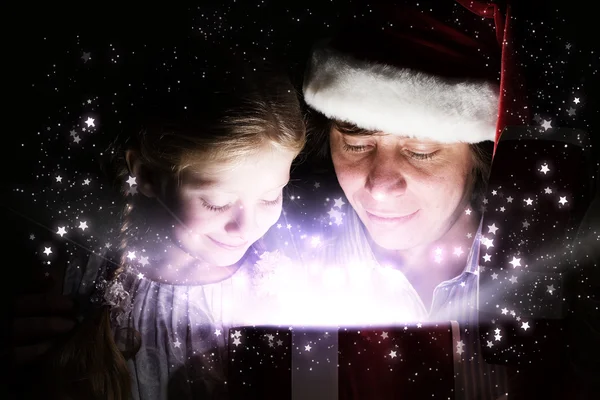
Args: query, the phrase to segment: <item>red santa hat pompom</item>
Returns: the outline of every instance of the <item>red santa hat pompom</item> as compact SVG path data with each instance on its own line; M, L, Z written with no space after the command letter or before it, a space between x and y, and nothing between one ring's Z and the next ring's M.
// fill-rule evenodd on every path
M334 37L320 43L313 50L306 73L303 90L307 104L332 119L352 123L365 129L449 143L456 142L474 143L497 139L498 115L501 88L502 44L506 38L503 19L497 6L486 2L460 1L464 6L451 1L436 2L432 11L429 7L380 7L374 17L349 26ZM440 2L449 10L441 10Z

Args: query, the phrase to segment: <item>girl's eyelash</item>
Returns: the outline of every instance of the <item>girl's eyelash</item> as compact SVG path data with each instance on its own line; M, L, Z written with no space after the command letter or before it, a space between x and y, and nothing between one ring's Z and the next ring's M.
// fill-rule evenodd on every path
M223 212L230 208L231 206L230 204L223 206L220 207L214 206L210 204L203 200L201 201L202 205L209 210L218 213ZM274 206L279 204L282 199L282 194L280 194L278 198L274 200L270 201L267 201L263 200L263 204L269 206Z
M202 205L209 210L215 212L223 212L230 208L230 206L229 204L224 206L219 207L215 206L212 205L203 200L201 201Z
M268 206L274 206L279 204L279 203L282 199L282 194L280 194L277 199L276 199L272 201L263 201L264 204Z

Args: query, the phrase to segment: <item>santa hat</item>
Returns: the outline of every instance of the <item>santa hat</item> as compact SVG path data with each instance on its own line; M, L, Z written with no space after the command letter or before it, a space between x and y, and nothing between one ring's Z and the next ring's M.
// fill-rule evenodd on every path
M497 140L503 125L499 119L501 85L507 80L499 73L506 69L503 48L507 43L506 22L497 5L485 2L459 0L460 6L451 1L435 2L434 10L439 2L454 8L444 15L450 22L435 16L428 7L381 7L375 17L352 25L340 31L338 35L316 45L312 53L306 73L303 90L307 104L332 119L352 123L365 129L449 143L456 142L476 143L488 140Z

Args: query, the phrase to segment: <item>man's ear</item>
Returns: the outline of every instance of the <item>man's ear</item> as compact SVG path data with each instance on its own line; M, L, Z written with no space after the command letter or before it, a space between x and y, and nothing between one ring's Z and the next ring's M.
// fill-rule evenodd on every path
M155 197L158 195L160 188L158 181L158 176L149 169L142 161L139 152L135 150L127 150L125 156L130 175L135 177L138 192L148 197Z

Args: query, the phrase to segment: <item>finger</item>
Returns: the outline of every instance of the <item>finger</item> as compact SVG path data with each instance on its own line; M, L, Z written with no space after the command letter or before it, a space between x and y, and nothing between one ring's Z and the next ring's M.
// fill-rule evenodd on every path
M62 314L74 312L74 303L69 297L51 293L39 293L37 294L29 294L20 296L15 299L15 314L19 316L38 316L50 314Z
M46 341L44 342L38 343L26 346L22 346L14 348L14 361L17 366L22 366L26 364L30 363L34 361L45 354L51 349L53 345L53 341Z
M30 317L28 318L18 318L13 323L13 338L14 342L22 344L38 339L45 339L71 331L75 327L76 323L73 319L54 317Z

